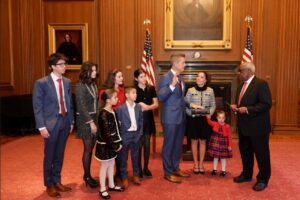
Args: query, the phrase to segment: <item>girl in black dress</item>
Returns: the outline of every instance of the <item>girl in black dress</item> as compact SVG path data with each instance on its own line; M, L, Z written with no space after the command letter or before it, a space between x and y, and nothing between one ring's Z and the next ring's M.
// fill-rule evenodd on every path
M148 167L149 160L150 154L150 141L152 133L154 135L156 132L154 118L153 114L153 110L158 108L158 101L156 92L154 87L150 85L147 84L146 75L145 71L141 69L138 69L134 71L134 76L135 80L134 83L137 90L137 96L136 103L138 103L141 105L143 113L143 122L144 122L143 126L143 130L142 145L140 151L140 169L144 169L141 171L139 176L142 178L144 174L147 177L152 177L152 174ZM144 167L142 168L141 158L142 156L142 147L144 147Z
M112 106L117 104L118 100L117 93L114 89L108 89L103 92L100 98L104 107L100 110L98 120L99 127L99 131L97 135L97 140L95 156L97 160L101 161L101 165L99 174L100 183L100 187L99 196L105 199L110 199L109 191L117 191L122 192L124 189L119 186L115 186L113 174L114 172L115 159L117 156L118 152L122 149L120 133L119 132L119 124L118 119L115 112L112 107ZM108 192L105 184L106 180L106 176L108 175Z

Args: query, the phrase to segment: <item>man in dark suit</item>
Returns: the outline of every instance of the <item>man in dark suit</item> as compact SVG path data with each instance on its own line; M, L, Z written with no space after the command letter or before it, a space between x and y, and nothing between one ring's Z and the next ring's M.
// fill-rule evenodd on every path
M36 128L38 128L42 137L44 138L44 162L43 166L44 180L44 184L47 188L47 194L51 197L60 197L60 192L66 192L71 190L71 188L61 184L61 172L63 163L65 146L69 134L73 129L73 124L74 114L72 98L72 89L70 80L62 76L65 72L66 68L66 62L67 58L61 54L55 53L48 58L48 65L52 70L51 74L36 81L33 90L33 106L36 124Z
M236 104L230 105L232 110L237 113L238 121L237 123L239 136L239 147L243 166L243 170L239 176L234 178L234 182L238 183L247 182L252 180L254 161L254 154L258 164L259 172L256 177L257 181L253 187L253 190L258 191L264 190L267 186L270 178L271 172L269 141L269 135L271 131L270 118L270 111L272 103L271 93L267 82L255 76L255 67L253 63L242 63L239 70L240 72L239 76L243 84L240 85L237 90L236 100Z
M167 74L162 77L159 82L158 95L159 100L163 103L163 107L161 115L161 119L163 127L164 139L162 153L163 160L164 178L169 181L175 183L181 183L181 180L176 177L189 177L189 175L181 171L179 167L183 137L185 128L185 108L184 93L185 85L182 78L180 74L184 71L185 67L185 54L173 54L171 57L171 70Z

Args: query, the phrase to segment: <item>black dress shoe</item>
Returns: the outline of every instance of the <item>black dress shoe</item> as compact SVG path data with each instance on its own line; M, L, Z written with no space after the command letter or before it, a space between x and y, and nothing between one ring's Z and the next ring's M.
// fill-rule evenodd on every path
M262 182L258 182L253 186L253 190L256 191L263 191L267 186L268 185Z
M102 191L99 191L99 196L103 199L110 199L110 197L109 193L105 190L104 191L100 192Z
M96 180L89 176L90 177L85 177L84 175L83 179L85 182L86 186L90 186L88 187L93 188L98 187L99 184L98 183Z
M145 169L144 168L143 173L146 177L152 177L152 174L150 170L149 169Z
M217 174L217 170L213 170L211 173L212 176L216 176Z
M115 186L112 188L108 187L108 190L111 191L123 192L124 190L125 189L119 186Z
M220 175L221 177L225 177L226 175L226 171L221 171Z
M243 175L239 175L241 176L234 177L233 181L236 183L240 183L253 181L252 180L252 178L250 177L246 177Z

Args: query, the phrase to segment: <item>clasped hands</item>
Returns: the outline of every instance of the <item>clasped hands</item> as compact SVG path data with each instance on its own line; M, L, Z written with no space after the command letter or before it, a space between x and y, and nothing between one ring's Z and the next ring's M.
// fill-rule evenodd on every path
M233 105L230 105L231 110L234 112L236 112L242 114L248 114L248 110L247 107L237 107L237 105L235 104L231 104Z
M190 108L195 109L205 109L205 107L203 106L192 103L190 104Z

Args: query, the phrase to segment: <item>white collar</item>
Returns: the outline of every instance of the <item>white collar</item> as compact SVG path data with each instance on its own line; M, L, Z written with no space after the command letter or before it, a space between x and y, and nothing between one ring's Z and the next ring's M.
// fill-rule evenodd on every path
M246 81L244 81L248 83L246 84L249 85L253 79L255 75L253 75Z
M126 105L130 108L134 108L136 104L135 101L132 107L129 102L126 100Z

